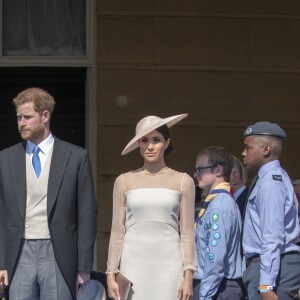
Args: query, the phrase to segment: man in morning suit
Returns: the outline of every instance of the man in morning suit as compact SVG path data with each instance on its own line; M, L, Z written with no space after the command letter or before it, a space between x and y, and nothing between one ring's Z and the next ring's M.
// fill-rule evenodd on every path
M18 127L21 137L24 141L0 152L0 276L5 276L5 284L9 286L9 294L10 300L76 300L76 286L85 285L89 280L93 262L93 252L96 235L96 224L97 206L91 169L88 152L84 149L61 140L53 136L50 130L50 121L55 102L52 96L40 88L30 88L20 92L13 101L16 109Z
M243 216L245 208L245 205L249 189L246 187L247 179L247 169L245 166L237 157L233 156L233 160L234 164L231 174L230 178L230 182L234 195L234 199L235 199L240 211L241 216Z

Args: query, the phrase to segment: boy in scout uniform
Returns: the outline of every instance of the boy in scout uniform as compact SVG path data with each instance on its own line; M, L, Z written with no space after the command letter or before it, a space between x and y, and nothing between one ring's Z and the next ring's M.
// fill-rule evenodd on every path
M250 187L244 220L243 236L242 240L244 253L247 263L247 268L243 275L243 281L247 291L249 300L271 300L275 299L292 300L300 287L300 259L299 248L296 244L299 233L299 224L297 218L297 200L288 174L281 168L279 160L283 149L284 141L286 137L284 130L274 123L264 122L259 122L246 128L245 132L244 149L242 154L244 162L248 169L257 173L255 179L256 183Z
M240 212L231 192L229 182L231 173L233 166L233 160L232 155L223 148L214 146L202 150L197 156L194 175L198 182L199 187L205 191L208 195L201 203L199 214L195 224L196 246L199 270L200 286L198 300L204 300L231 299L238 300L242 299L241 279L243 270L240 252L240 244L241 222Z

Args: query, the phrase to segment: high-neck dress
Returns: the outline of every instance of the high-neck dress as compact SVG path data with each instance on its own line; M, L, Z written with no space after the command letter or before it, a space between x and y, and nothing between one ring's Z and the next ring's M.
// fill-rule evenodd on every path
M169 168L165 168L157 173L149 173L141 169L120 175L115 182L113 196L113 215L112 228L109 248L107 273L115 273L120 272L133 282L131 300L176 300L185 269L195 270L194 245L194 210L195 190L194 183L191 177L185 173L181 173Z

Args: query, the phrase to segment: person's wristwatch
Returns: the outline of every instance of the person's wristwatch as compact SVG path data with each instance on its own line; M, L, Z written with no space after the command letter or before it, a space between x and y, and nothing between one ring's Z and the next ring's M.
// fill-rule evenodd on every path
M260 293L269 292L274 290L274 287L269 285L259 285L258 288L258 292Z

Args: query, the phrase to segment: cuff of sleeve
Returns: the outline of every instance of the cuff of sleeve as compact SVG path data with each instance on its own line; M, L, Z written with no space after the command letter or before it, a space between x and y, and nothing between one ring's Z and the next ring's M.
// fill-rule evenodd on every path
M192 272L197 272L198 270L199 269L195 266L191 265L186 265L185 267L184 265L183 271L190 270L194 271Z
M107 275L108 274L115 274L120 273L120 270L119 269L115 269L113 270L108 270L104 273Z
M272 275L261 273L260 277L260 281L259 285L262 285L275 286L276 279L276 275Z

